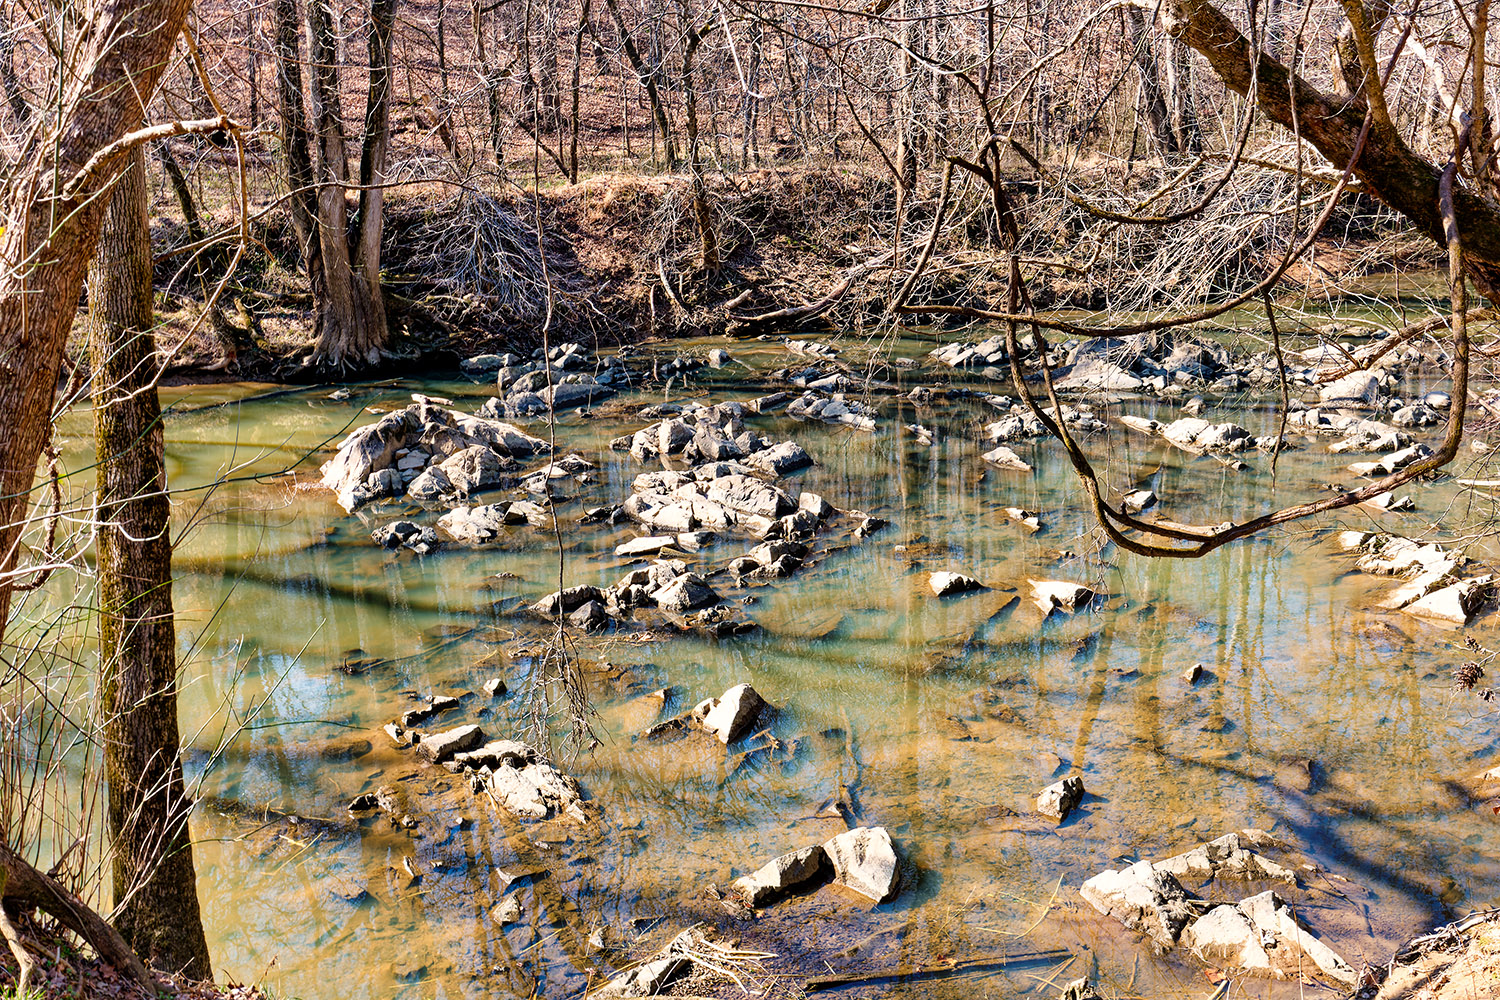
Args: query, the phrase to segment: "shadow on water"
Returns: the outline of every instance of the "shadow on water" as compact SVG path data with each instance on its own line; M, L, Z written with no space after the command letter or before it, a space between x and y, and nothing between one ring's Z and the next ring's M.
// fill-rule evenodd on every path
M519 609L556 587L556 546L548 532L511 528L492 546L425 557L368 542L369 526L414 513L405 503L346 516L327 493L264 480L222 486L219 511L188 535L177 564L183 635L198 637L183 699L184 731L199 734L185 761L208 797L195 817L200 885L217 968L309 1000L397 996L574 996L696 921L775 956L775 971L804 978L867 977L826 995L1011 996L1090 973L1129 996L1202 996L1201 970L1174 956L1155 956L1076 896L1082 880L1125 859L1162 856L1247 825L1265 828L1340 881L1313 906L1324 932L1352 958L1378 955L1455 904L1479 905L1500 885L1492 822L1444 783L1475 767L1475 749L1500 746L1500 726L1448 692L1447 669L1466 657L1451 634L1372 605L1385 583L1354 573L1312 531L1254 540L1191 562L1149 562L1099 544L1065 459L1049 444L1016 444L1033 474L986 468L982 427L1000 411L978 398L889 400L874 434L796 421L779 412L751 420L760 433L799 440L818 462L790 483L892 523L869 538L840 537L793 578L745 588L713 580L761 629L725 641L655 629L574 638L588 661L601 745L570 764L588 796L592 821L517 822L458 777L394 748L381 725L438 693L461 699L442 724L477 721L491 738L520 736L532 718L529 694L545 632ZM361 419L354 406L394 407L418 389L475 407L486 393L467 384L405 382L368 387L344 405L311 388L180 410L168 421L175 485L197 486L247 454L257 475ZM1086 440L1126 486L1159 492L1163 517L1207 524L1318 495L1347 460L1312 446L1282 455L1276 484L1262 456L1239 474L1115 430ZM711 892L771 858L844 831L840 810L891 832L908 864L906 888L894 902L874 907L830 886L790 898L747 920ZM579 521L587 508L621 501L643 467L608 443L649 423L635 414L660 391L558 420L558 441L599 465L560 505L568 584L612 584L630 566L613 548L639 531ZM743 745L641 739L644 727L746 680L781 711ZM779 345L749 342L734 349L748 367L712 375L712 398L747 398L781 386L765 372L796 363ZM1084 614L1044 616L1031 597L1033 579L1083 582L1106 596ZM1060 827L1033 815L1037 790L1071 771L1091 793ZM1413 533L1442 514L1454 491L1440 484L1419 495L1417 511L1381 522ZM948 601L931 596L929 573L970 573L991 589ZM1211 413L1269 433L1275 409L1229 401ZM716 569L750 545L724 538L683 558ZM380 795L400 809L350 819L351 798ZM1128 402L1099 412L1172 416L1165 403ZM937 430L936 444L917 447L900 425L915 421ZM1034 534L1005 511L1040 511ZM674 708L649 700L670 685Z

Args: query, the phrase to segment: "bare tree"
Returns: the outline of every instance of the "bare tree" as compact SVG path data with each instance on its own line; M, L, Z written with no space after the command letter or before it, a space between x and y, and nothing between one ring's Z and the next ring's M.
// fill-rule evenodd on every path
M160 369L152 333L152 261L143 146L135 146L111 193L89 282L95 433L99 480L96 541L100 615L100 655L105 718L104 737L117 928L138 953L157 968L206 981L212 974L199 906L187 820L192 804L184 792L179 752L176 685L177 657L171 574L170 503L166 488L163 427L155 383Z

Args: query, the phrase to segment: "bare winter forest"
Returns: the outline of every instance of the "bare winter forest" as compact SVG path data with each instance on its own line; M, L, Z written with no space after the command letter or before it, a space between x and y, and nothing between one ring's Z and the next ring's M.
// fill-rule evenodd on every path
M459 354L482 340L531 342L542 324L609 341L665 332L827 322L854 329L976 309L1005 312L1005 248L1014 245L1037 305L1179 310L1265 282L1278 289L1442 255L1435 186L1466 114L1484 115L1484 8L1419 4L1403 22L1384 7L1356 26L1343 5L1274 3L1225 12L1203 3L978 5L960 9L913 0L846 9L817 3L415 2L196 4L145 119L201 123L193 132L153 143L149 159L159 288L182 307L181 325L206 327L179 359L187 367L290 371L306 360L347 368L446 344ZM13 152L53 113L58 76L50 47L68 44L69 17L52 26L19 7L8 13L5 132ZM1366 39L1382 80L1366 137L1358 137L1365 90L1359 39ZM1470 144L1476 192L1489 182L1485 125ZM1267 60L1257 68L1236 48L1253 41ZM1425 172L1420 193L1391 173Z
M948 975L1054 961L1089 968L1064 997L1197 996L1243 975L1395 999L1423 962L1495 980L1493 824L1500 730L1482 707L1458 727L1500 645L1495 450L1500 404L1489 385L1500 284L1500 138L1489 0L625 0L0 0L0 924L4 999L88 981L70 996L207 991L216 969L286 966L309 996L462 995L644 995L690 966L692 987L724 997L779 957L766 999L900 981L904 997L977 996ZM1320 919L1347 903L1339 946L1388 955L1418 925L1454 920L1379 967L1308 946L1298 914L1269 892L1210 910L1160 869L1267 880ZM1295 523L1318 573L1257 542ZM548 756L554 729L567 731L590 796ZM1432 957L1466 936L1473 967ZM781 686L779 707L727 674ZM831 883L860 896L858 911L816 893ZM215 398L159 400L174 381ZM1348 894L1308 882L1347 870ZM374 985L347 995L328 968ZM228 770L211 810L196 796Z

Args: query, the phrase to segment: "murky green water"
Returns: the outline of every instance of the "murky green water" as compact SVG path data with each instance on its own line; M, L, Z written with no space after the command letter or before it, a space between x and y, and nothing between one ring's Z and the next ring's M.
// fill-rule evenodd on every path
M602 818L596 825L524 825L502 817L456 777L402 755L379 730L416 694L472 692L499 675L512 695L464 709L492 738L525 732L534 630L503 599L539 596L557 588L557 546L548 533L518 527L493 548L420 556L376 548L368 528L408 508L399 504L348 516L314 482L331 440L419 390L477 409L487 387L416 381L360 387L343 403L323 389L277 393L261 385L170 390L169 473L179 496L177 603L187 675L182 704L189 770L205 800L195 816L199 889L219 973L305 998L571 996L698 920L779 956L766 969L799 974L922 966L1064 948L1073 956L938 979L851 988L840 995L1054 996L1062 983L1089 973L1128 996L1204 996L1211 987L1196 962L1150 952L1077 898L1078 884L1121 859L1162 856L1246 825L1268 829L1347 882L1310 877L1305 916L1357 966L1446 914L1498 898L1497 819L1444 786L1500 749L1500 721L1477 700L1449 689L1463 634L1373 607L1391 583L1355 573L1322 535L1339 524L1444 536L1491 504L1450 485L1412 488L1417 510L1400 516L1355 512L1188 561L1148 561L1101 547L1056 445L1014 445L1037 469L1030 476L985 467L981 427L997 415L979 401L880 401L881 427L874 435L768 415L751 425L801 442L818 463L796 477L833 503L888 518L891 528L838 549L792 578L754 589L757 632L737 639L576 637L589 674L600 746L571 765ZM1089 442L1120 488L1155 488L1172 520L1209 524L1320 495L1323 484L1352 479L1321 444L1282 457L1274 482L1265 456L1236 473L1114 427ZM737 922L703 890L846 827L823 807L851 782L865 823L886 825L913 868L898 900L875 909L827 889ZM561 507L566 584L614 582L626 569L612 549L637 529L574 523L585 508L624 499L640 466L607 442L648 423L631 414L661 390L557 423L559 445L601 464L596 482ZM655 715L634 698L669 685L687 706L743 680L781 708L774 731L798 753L769 759L632 741ZM727 345L748 366L703 373L687 391L714 401L761 393L768 368L807 364L771 343ZM1111 595L1099 611L1044 621L1028 600L1027 577L1078 580ZM407 790L417 829L348 818L348 799L385 783ZM1060 829L1030 815L1037 789L1073 769L1092 794ZM980 577L992 591L944 602L930 597L927 573L950 568ZM546 872L521 881L525 920L504 928L491 919L506 871ZM1229 400L1205 414L1271 433L1273 408ZM1034 535L1003 516L1010 506L1040 511L1045 530ZM719 565L750 545L727 539L693 558ZM84 414L64 428L73 456L88 446ZM924 448L900 427L915 421L938 430L936 445ZM1248 996L1296 995L1298 987L1245 983ZM1165 404L1132 401L1101 412L1151 415ZM1195 686L1180 675L1196 662L1207 670ZM906 341L895 352L915 356L931 346Z

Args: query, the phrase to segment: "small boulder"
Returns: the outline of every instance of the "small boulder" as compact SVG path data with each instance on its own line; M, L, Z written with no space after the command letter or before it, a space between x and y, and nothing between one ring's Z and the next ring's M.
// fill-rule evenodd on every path
M691 573L685 573L676 577L654 592L652 596L657 606L665 610L679 613L709 606L718 602L719 598L717 594L702 577Z
M883 903L894 897L898 891L900 874L897 854L888 832L882 827L859 827L845 832L825 842L822 847L834 869L835 882L878 903Z
M1171 874L1154 870L1151 862L1142 860L1122 870L1108 869L1084 882L1079 891L1081 896L1098 911L1114 918L1128 928L1146 933L1163 951L1172 948L1195 913L1188 894Z
M1349 990L1358 983L1357 974L1346 962L1300 923L1287 905L1273 891L1266 891L1234 905L1224 904L1215 907L1185 930L1180 941L1201 960L1214 966L1277 979L1298 980L1313 977Z
M567 588L546 596L532 605L532 611L544 617L554 618L572 613L590 602L604 603L604 595L600 588L590 585Z
M419 753L433 763L443 763L459 753L471 750L484 742L484 735L479 726L470 724L458 727L441 733L426 735L417 746Z
M1043 789L1036 800L1036 811L1061 823L1081 802L1085 791L1081 776L1070 776Z
M781 856L769 862L751 874L736 879L730 886L753 907L758 907L816 879L830 867L829 859L822 845L814 845Z
M1034 603L1047 615L1057 610L1072 614L1086 606L1097 597L1096 592L1080 584L1064 581L1052 581L1030 580Z
M720 698L711 699L699 706L695 712L701 719L702 726L727 746L747 734L755 724L766 703L750 684L743 683L727 689Z
M1320 401L1326 405L1354 405L1374 403L1380 396L1380 378L1374 371L1363 370L1350 373L1320 388Z
M1465 625L1494 589L1493 578L1487 575L1482 577L1464 580L1437 590L1407 605L1404 610L1418 616L1446 621Z
M1025 462L1016 452L1006 446L999 446L981 456L982 460L1000 468L1024 472L1032 472L1032 466Z
M953 572L933 572L929 578L929 585L935 596L942 597L987 589L983 583L971 577Z

